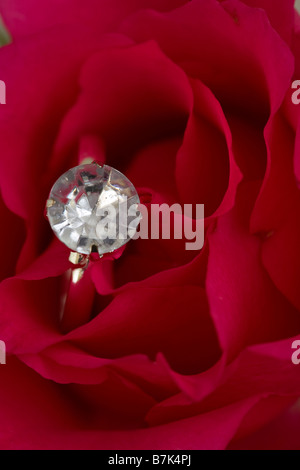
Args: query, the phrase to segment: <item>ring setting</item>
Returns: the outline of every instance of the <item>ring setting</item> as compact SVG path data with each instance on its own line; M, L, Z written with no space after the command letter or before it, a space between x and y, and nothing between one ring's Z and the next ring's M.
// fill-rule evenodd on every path
M70 261L74 264L83 266L92 253L98 253L100 257L108 253L112 253L123 246L135 236L141 217L139 210L140 199L135 188L128 178L119 171L107 165L102 165L95 162L80 165L69 170L58 179L53 186L46 204L46 214L51 227L58 239L71 249Z

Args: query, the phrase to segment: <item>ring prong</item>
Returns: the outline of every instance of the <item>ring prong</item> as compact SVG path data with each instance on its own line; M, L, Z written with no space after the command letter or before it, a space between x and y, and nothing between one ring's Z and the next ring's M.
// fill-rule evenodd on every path
M83 159L80 163L80 165L88 165L94 163L94 162L93 158L89 157L87 157Z
M75 252L70 252L69 259L69 261L73 264L77 266L80 265L84 266L88 261L88 256Z
M51 208L55 203L56 202L52 199L48 199L46 205L47 208Z

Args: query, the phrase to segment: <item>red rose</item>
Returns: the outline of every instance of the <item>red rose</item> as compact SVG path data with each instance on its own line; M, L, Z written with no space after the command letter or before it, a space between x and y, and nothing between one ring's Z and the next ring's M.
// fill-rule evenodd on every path
M300 38L292 0L85 0L54 0L50 2L2 0L0 10L13 42L0 50L0 77L7 85L7 104L0 106L0 130L1 234L0 339L6 343L8 364L0 366L1 449L175 449L300 448L292 437L296 430L297 407L291 407L300 395L300 373L291 360L291 345L300 333L300 220L298 110L291 102L290 82L300 76ZM206 231L204 248L199 252L186 251L181 241L154 240L130 242L120 259L94 263L90 274L98 293L93 307L82 301L81 325L70 325L68 333L61 330L59 310L63 274L69 266L67 249L55 240L43 213L49 189L58 176L90 154L107 162L127 175L139 190L145 187L155 202L205 203Z

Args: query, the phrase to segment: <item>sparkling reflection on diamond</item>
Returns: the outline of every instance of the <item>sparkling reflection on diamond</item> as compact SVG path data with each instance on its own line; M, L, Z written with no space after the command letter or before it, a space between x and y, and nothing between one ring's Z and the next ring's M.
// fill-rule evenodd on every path
M138 208L140 201L136 190L130 181L120 172L106 165L102 166L94 163L76 167L68 171L58 179L51 190L47 206L47 213L50 224L57 237L72 250L84 254L89 254L97 248L100 255L114 251L129 241L135 234L136 230L132 230L132 226L138 226L140 219ZM110 228L106 233L103 228L105 224ZM126 211L124 219L123 207ZM135 216L127 215L134 212ZM129 234L127 229L130 224Z

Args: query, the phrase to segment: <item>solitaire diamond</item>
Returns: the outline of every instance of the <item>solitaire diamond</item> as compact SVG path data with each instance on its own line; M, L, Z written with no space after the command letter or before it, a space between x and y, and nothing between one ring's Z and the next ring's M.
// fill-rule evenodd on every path
M131 182L120 172L106 165L101 166L96 163L92 163L72 168L60 177L53 186L47 204L47 214L51 227L59 239L73 251L87 255L96 250L100 255L114 251L129 241L135 234L141 218L138 208L140 201L136 190Z

